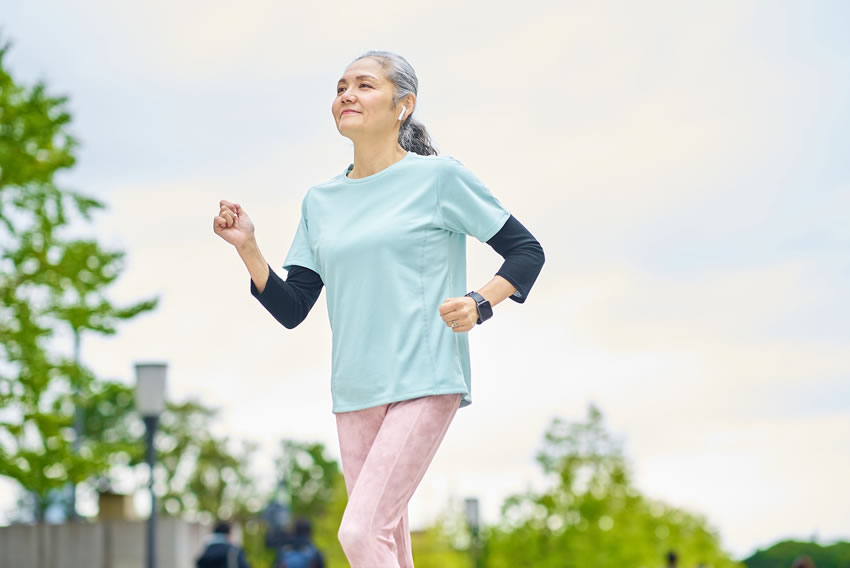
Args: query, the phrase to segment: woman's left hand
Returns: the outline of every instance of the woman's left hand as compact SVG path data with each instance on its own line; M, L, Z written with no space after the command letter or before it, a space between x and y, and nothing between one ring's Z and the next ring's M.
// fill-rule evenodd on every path
M472 329L476 324L479 316L475 300L470 297L464 296L463 297L451 298L446 299L440 307L440 314L445 324L455 332L466 332Z

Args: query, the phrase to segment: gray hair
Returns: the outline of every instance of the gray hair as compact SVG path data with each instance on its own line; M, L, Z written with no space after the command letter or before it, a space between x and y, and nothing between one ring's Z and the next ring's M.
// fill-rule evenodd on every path
M393 98L394 107L408 94L417 95L418 81L413 67L400 55L387 51L372 50L360 55L355 61L368 57L376 59L382 67L388 80L395 86L395 92ZM398 141L399 145L406 150L421 155L437 155L438 151L433 146L430 136L422 123L412 118L412 112L404 119L399 130Z

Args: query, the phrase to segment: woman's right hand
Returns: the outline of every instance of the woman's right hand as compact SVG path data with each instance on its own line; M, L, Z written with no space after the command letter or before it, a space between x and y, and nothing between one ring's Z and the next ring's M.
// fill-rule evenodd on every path
M239 248L254 239L254 225L250 218L240 205L224 200L220 200L220 212L214 219L213 228L215 233L229 243Z

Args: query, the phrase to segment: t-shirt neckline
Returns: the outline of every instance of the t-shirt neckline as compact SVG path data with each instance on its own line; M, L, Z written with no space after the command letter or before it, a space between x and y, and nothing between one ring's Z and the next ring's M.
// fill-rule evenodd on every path
M414 153L408 150L403 158L381 170L371 175L361 178L351 179L347 175L353 168L353 163L346 168L342 175L342 181L351 184L361 183L371 181L383 175L408 159L413 154Z

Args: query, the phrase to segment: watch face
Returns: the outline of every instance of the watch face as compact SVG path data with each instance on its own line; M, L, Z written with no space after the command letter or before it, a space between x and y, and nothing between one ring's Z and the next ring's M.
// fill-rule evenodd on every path
M478 309L480 318L482 321L486 320L491 317L493 313L492 308L489 302L485 300L484 302L478 304Z

